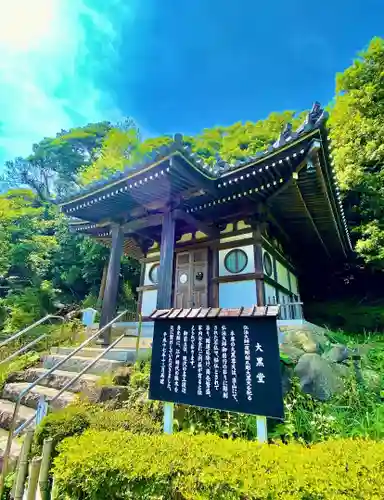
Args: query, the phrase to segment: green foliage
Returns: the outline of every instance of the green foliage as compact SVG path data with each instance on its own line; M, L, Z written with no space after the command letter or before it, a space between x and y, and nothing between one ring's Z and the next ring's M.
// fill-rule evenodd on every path
M55 290L53 290L51 282L44 281L38 286L27 287L23 290L16 290L12 292L4 299L0 299L0 305L5 308L11 310L5 321L3 327L4 333L15 333L22 328L34 322L35 320L53 312L53 301L55 297Z
M160 422L157 422L147 415L138 413L132 410L120 409L113 410L100 410L91 415L90 422L91 429L112 431L117 430L126 430L133 433L144 434L157 434L161 433L161 426Z
M127 281L123 283L122 288L122 296L120 301L123 309L134 312L137 310L137 302L136 297L132 289L132 287L131 283Z
M2 495L1 500L10 500L11 498L10 494L15 480L16 480L16 472L11 472L7 474L5 478L3 494Z
M294 127L298 126L302 122L304 117L304 113L297 115L292 111L286 111L282 113L271 113L266 119L255 122L249 122L243 123L239 122L227 127L217 127L210 129L206 129L201 133L193 137L188 138L193 150L203 157L209 163L213 164L216 160L217 153L223 159L230 162L245 158L267 148L271 142L276 140L280 133L286 123L291 122Z
M164 436L129 435L125 432L89 431L80 437L70 438L60 446L60 453L54 463L54 473L60 499L73 498L84 500L99 499L208 499L275 500L283 498L289 500L329 500L346 498L353 500L381 498L384 487L384 477L381 470L384 443L360 440L336 440L307 447L297 444L282 446L260 446L256 443L239 440L224 440L212 435L193 437L183 434Z
M330 121L333 150L337 174L345 194L346 202L351 208L350 217L355 221L357 238L356 249L366 262L380 269L384 268L383 242L384 238L384 192L383 188L384 174L384 75L383 71L384 61L384 39L374 38L367 48L353 64L337 77L337 94Z
M382 332L384 328L384 303L380 302L376 304L361 304L356 301L336 300L325 302L319 301L306 306L306 318L313 323L326 326L332 329L341 329L347 332L363 333L366 332Z
M63 130L57 134L55 138L45 138L38 143L33 145L33 153L26 158L19 157L14 160L5 162L5 169L1 180L11 186L28 186L43 200L48 200L53 194L64 195L73 192L77 185L76 175L82 166L92 163L99 155L103 139L111 128L111 124L107 122L101 122L94 124L89 124L83 127L74 128L67 131Z
M51 413L44 418L41 423L37 426L34 437L34 443L36 452L40 453L45 439L52 438L55 446L65 438L75 435L80 434L90 426L90 420L89 409L85 406L79 405L74 406L69 406L63 410Z
M128 119L124 123L111 128L103 139L100 153L96 159L91 163L84 166L81 170L79 175L79 179L82 184L87 184L108 177L116 172L122 171L126 168L142 161L146 155L161 147L169 144L173 140L166 136L155 138L150 138L143 141L141 138L140 132L133 120Z
M141 414L132 409L128 410L124 409L119 409L109 410L101 405L93 405L79 400L77 403L69 406L61 410L55 411L46 416L39 425L36 430L34 440L34 450L36 454L41 452L45 438L53 438L55 448L64 438L81 434L88 428L99 430L126 430L135 433L156 434L161 432L161 427L160 423L152 419L149 415Z
M37 352L32 351L17 357L17 358L10 362L0 365L0 390L4 386L5 382L12 373L24 370L28 368L37 364L40 360L40 356Z

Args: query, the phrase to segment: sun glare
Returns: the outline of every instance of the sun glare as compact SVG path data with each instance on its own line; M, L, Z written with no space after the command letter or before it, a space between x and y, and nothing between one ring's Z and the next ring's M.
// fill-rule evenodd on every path
M48 42L54 33L57 26L59 5L59 0L4 0L0 2L0 46L5 47L9 50L18 52L23 51L29 52L41 47L43 44Z

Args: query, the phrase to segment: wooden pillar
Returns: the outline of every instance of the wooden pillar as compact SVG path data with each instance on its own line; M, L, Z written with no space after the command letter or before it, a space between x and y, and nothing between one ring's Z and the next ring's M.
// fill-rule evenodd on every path
M98 298L97 304L100 305L102 304L103 299L105 290L108 267L108 264L105 264L103 268L102 278L101 281Z
M175 235L175 221L170 210L163 215L162 226L162 230L160 252L160 258L159 279L157 299L157 309L167 309L172 307L172 296L174 261Z
M219 276L219 247L213 245L210 250L210 259L209 263L210 267L210 298L208 306L219 308L219 284L217 280Z
M138 298L136 316L136 321L138 321L141 314L143 296L143 292L141 289L138 293ZM144 286L145 274L146 263L142 261L141 263L140 282L139 286L141 287Z
M254 251L255 269L255 273L259 275L256 279L256 286L257 306L265 306L265 292L264 285L263 272L262 249L261 226L259 223L255 224L254 237Z
M119 224L114 224L111 229L112 235L112 244L109 261L105 288L100 323L100 328L101 328L110 322L114 317L116 313L117 298L122 252L123 254L124 233L122 228ZM109 328L103 335L99 342L104 346L109 345L111 340L111 331Z

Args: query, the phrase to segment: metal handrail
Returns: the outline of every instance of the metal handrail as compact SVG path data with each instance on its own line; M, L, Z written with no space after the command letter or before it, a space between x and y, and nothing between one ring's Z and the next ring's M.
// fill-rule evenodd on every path
M66 319L60 316L48 315L34 323L26 328L22 330L2 343L0 344L0 348L6 345L10 342L20 337L24 334L43 323L49 319L53 318L62 320L62 329ZM48 333L44 333L35 339L8 356L4 359L0 361L0 366L9 362L17 357L21 354L27 351L32 347L37 344L42 340L47 337Z
M4 347L6 345L16 339L20 337L37 326L43 323L49 319L53 318L62 320L64 323L65 319L64 317L53 315L47 315L43 318L42 318L34 323L25 328L12 336L8 338L4 341L0 343L0 348Z
M6 473L7 473L9 458L11 447L16 425L16 421L20 405L23 398L35 387L43 380L48 377L64 364L69 359L75 355L91 342L98 337L124 315L128 311L124 311L117 316L107 324L86 340L83 343L57 363L45 373L43 374L20 393L16 401L8 436L6 447L4 451L2 469L0 477L0 499L3 492Z

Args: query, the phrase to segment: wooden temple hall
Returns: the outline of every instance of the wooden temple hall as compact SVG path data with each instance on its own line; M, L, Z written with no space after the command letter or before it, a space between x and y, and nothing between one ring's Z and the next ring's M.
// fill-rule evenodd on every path
M175 135L173 143L154 152L140 164L87 187L70 198L60 202L62 211L71 219L71 230L90 236L111 248L100 326L105 325L115 317L121 257L124 253L139 259L142 264L141 282L138 290L139 312L145 320L154 309L216 307L231 308L281 304L280 315L281 320L301 320L300 276L330 261L344 261L351 249L351 243L331 159L326 123L327 114L316 102L302 125L295 132L289 124L266 150L231 164L219 159L214 165L208 165L184 143L181 135Z

